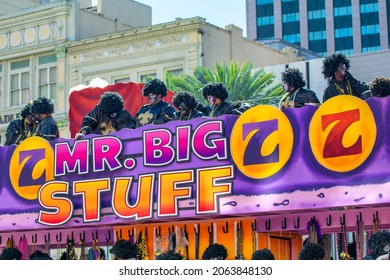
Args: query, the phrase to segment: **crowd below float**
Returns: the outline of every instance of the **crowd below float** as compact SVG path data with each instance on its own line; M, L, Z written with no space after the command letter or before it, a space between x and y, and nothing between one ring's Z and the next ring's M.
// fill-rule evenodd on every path
M132 116L124 107L124 101L120 94L110 91L104 93L101 97L99 102L83 119L79 132L75 135L75 139L81 139L88 134L96 134L105 135L110 132L120 131L125 128L134 129L148 124L161 125L173 120L185 121L197 118L212 118L227 114L234 115L239 115L255 105L244 102L230 102L226 101L229 95L224 84L215 82L207 84L200 90L208 106L198 101L193 93L186 91L176 92L171 104L163 100L168 91L164 82L158 79L152 79L145 84L141 94L147 98L148 104L144 105ZM379 76L374 78L369 85L359 80L348 71L350 67L350 60L342 53L332 53L323 59L322 75L329 81L324 93L322 103L335 96L342 95L351 95L365 100L371 97L381 98L390 95L390 77ZM7 128L5 146L20 144L25 139L32 136L39 136L49 141L59 138L59 130L53 117L54 105L50 99L43 96L31 101L20 112L21 117L10 122ZM126 240L119 238L111 248L105 250L95 244L87 252L83 249L79 256L75 252L74 239L67 239L66 251L62 252L58 258L62 260L73 260L80 259L101 260L108 259L107 250L118 260L131 259L146 259L142 254L142 245L134 240ZM288 68L280 74L285 94L280 98L279 109L283 110L287 108L300 108L304 106L321 106L321 102L314 91L305 88L306 84L300 69ZM390 251L390 232L377 228L367 239L367 253L364 259L389 259ZM14 240L8 240L6 246L0 255L1 260L23 259L38 260L47 260L52 259L47 248L38 249L28 255L25 242L21 239L17 247ZM298 256L298 260L321 260L325 258L326 253L320 241L321 237L318 232L307 237ZM179 260L186 259L183 249L189 243L183 236L182 239L156 253L155 260ZM216 243L208 246L201 256L203 260L222 260L227 258L227 250L223 245ZM344 240L340 240L342 251L341 259L356 259L353 243L349 244ZM269 249L264 248L259 250L255 250L252 256L252 260L275 260L274 256Z

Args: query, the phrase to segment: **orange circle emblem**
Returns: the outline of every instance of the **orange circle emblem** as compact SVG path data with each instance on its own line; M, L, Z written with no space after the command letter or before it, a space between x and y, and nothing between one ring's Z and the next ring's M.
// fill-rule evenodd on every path
M26 139L19 145L15 149L10 162L10 167L9 174L11 183L15 191L19 196L29 200L37 199L39 188L46 182L54 179L54 152L48 141L40 137L31 137Z
M375 143L377 134L377 128L373 114L370 108L366 102L354 96L343 95L339 95L328 100L318 108L311 121L309 131L309 138L312 151L316 159L321 165L330 170L338 172L347 172L355 169L361 165L369 156Z
M258 105L248 110L241 115L235 123L231 134L230 145L230 151L233 159L239 170L248 177L259 179L267 178L277 173L286 163L291 156L294 138L292 126L284 113L275 107L268 105Z

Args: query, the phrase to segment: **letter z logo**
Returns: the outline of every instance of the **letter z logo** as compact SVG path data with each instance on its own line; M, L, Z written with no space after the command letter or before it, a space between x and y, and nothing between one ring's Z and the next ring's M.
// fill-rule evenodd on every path
M9 173L11 183L16 193L21 197L28 200L33 200L37 199L39 188L45 183L54 179L54 152L48 141L40 137L35 136L26 139L19 145L15 149L11 158Z
M316 159L321 165L330 170L338 172L347 172L355 169L361 165L369 156L375 143L377 131L375 120L372 111L366 102L356 97L344 95L340 95L329 100L320 106L313 116L310 124L309 133L310 146Z
M230 145L230 149L233 160L241 172L250 178L261 179L269 177L277 173L286 163L291 156L294 138L292 126L285 114L273 106L265 105L259 105L248 110L239 117L234 126L231 134Z

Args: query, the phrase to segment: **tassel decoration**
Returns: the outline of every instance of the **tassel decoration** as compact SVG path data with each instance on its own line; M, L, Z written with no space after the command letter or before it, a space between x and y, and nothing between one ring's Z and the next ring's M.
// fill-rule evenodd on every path
M356 224L356 234L357 238L356 249L356 259L358 260L362 260L363 258L364 234L364 223L362 220L358 220Z
M321 238L321 230L320 225L316 219L314 218L312 218L308 223L306 227L306 229L309 233L309 243L319 243Z

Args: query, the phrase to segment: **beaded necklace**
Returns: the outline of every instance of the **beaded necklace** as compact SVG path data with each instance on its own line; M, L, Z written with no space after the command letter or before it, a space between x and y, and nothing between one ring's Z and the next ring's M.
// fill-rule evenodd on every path
M294 108L295 103L295 99L297 94L300 89L301 88L299 88L294 91L290 92L287 92L282 98L280 104L281 109L288 108Z
M349 94L347 95L352 95L352 89L348 80L347 79L346 84L347 93L345 93L344 89L336 82L334 83L336 88L339 92L342 95Z
M214 113L222 103L221 101L218 105L214 106L213 107L210 113L210 117L214 117Z
M380 230L380 221L378 217L376 217L375 219L374 217L372 228L373 226L373 233L378 233Z
M357 238L356 247L356 259L358 260L362 260L363 258L364 237L364 223L360 218L356 223L356 234Z
M190 119L192 112L192 108L189 113L190 114L188 114L186 119L181 117L183 117L182 113L180 116L180 120L179 118L180 122L182 120L189 120Z
M23 122L24 135L27 137L31 137L32 136L32 132L35 130L36 124L35 122L31 124L28 123L26 119L24 119ZM31 127L31 129L28 128L29 124Z
M252 252L253 254L257 249L257 231L256 226L254 226L252 225Z
M30 137L31 135L30 129L29 131L27 127L28 126L26 118L23 120L24 135L27 137Z

